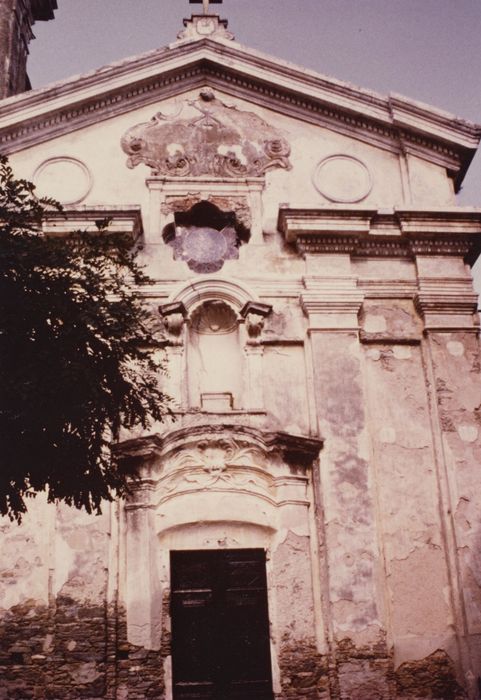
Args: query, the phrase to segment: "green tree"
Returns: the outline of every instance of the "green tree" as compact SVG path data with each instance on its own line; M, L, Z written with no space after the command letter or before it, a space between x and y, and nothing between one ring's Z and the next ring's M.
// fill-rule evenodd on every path
M129 240L110 234L100 221L97 234L78 233L67 237L48 237L42 234L42 221L49 209L61 207L52 199L35 197L33 183L15 178L6 158L0 158L0 512L18 520L26 509L26 498L46 489L49 501L62 501L91 512L100 512L101 500L124 494L128 486L128 477L113 460L112 445L122 428L145 427L153 420L162 420L168 412L168 399L159 387L159 366L154 357L156 346L149 331L149 314L138 288L150 282L137 263Z

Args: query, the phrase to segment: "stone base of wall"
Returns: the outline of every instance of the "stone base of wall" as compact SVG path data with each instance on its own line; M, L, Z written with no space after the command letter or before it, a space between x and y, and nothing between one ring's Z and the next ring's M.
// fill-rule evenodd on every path
M168 642L158 652L134 646L127 641L125 611L114 606L96 605L63 596L47 607L28 601L6 612L0 622L0 700L165 700L164 659L171 651ZM408 662L394 669L391 654L383 644L359 650L346 638L339 644L332 657L320 655L313 644L284 644L279 657L282 690L275 700L422 700L467 700L468 696L457 681L454 664L445 651L439 650L424 659Z
M127 630L124 611L116 608L76 601L67 597L60 597L50 606L36 606L32 600L9 610L0 621L0 700L79 700L83 698L87 700L161 700L165 697L162 653L133 646L127 642Z

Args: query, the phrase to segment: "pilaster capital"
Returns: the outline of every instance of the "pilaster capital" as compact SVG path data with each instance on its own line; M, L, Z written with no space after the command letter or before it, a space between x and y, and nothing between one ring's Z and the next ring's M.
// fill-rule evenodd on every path
M170 334L177 336L181 334L185 320L187 316L187 310L182 302L175 302L173 303L167 303L159 306L159 312L163 319L165 325Z
M315 330L337 329L342 330L358 330L358 314L364 299L364 294L356 285L356 279L351 276L334 278L304 278L306 290L301 296L300 300L301 306L309 321L309 330Z
M424 321L426 330L437 330L476 327L480 326L476 315L477 305L477 295L473 290L471 278L455 277L430 277L420 276L418 280L418 291L414 298L416 309Z
M260 335L262 331L265 322L265 318L272 312L272 305L253 301L248 301L241 310L240 314L245 320L247 330L250 337L256 337Z
M261 343L249 341L244 347L244 351L246 355L251 356L261 356L264 354L265 346Z

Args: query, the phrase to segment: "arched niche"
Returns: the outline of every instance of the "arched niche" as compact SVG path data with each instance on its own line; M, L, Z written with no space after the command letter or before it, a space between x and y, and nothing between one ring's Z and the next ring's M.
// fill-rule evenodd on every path
M265 317L271 312L271 306L260 302L252 291L242 283L216 276L204 276L182 284L171 295L167 303L160 306L159 311L168 330L175 339L174 349L171 353L171 372L183 387L182 395L184 407L188 409L222 413L241 410L263 410L262 383L262 360L263 346L256 341L261 332Z
M230 279L215 275L205 275L190 279L181 283L170 295L167 304L182 304L188 314L194 306L203 301L209 299L217 299L222 300L231 305L240 313L248 302L260 303L260 301L255 293L246 285L238 280L230 278Z

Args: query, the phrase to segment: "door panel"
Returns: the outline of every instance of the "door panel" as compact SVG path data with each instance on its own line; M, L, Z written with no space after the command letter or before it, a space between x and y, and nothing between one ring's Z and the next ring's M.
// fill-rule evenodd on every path
M195 551L171 552L172 607L172 643L174 694L174 700L190 700L196 698L208 700L272 700L272 690L265 557L264 550Z

